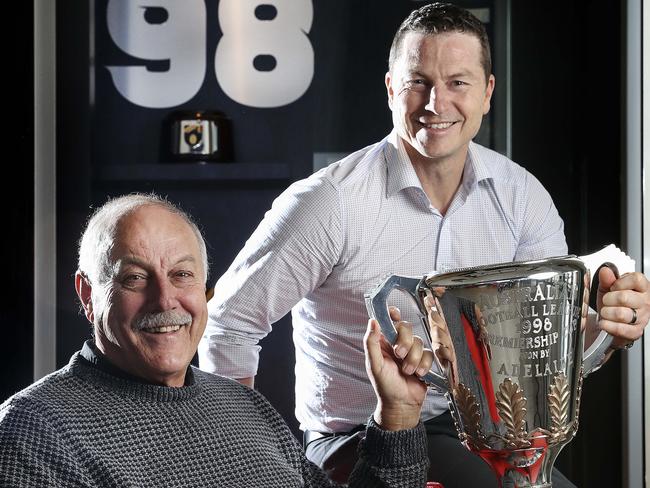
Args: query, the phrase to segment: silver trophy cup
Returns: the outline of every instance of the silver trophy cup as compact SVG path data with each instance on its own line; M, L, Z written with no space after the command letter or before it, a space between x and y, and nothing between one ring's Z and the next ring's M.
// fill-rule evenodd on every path
M559 452L574 436L577 430L582 381L585 376L601 366L613 338L602 331L585 352L585 327L590 293L591 277L601 265L608 265L616 274L633 270L634 262L614 246L609 246L602 251L582 258L571 256L477 267L414 278L394 275L387 278L377 288L366 294L366 303L370 316L378 320L385 338L394 344L396 333L388 313L389 295L394 289L402 289L412 296L423 316L425 335L429 334L423 297L429 295L449 330L457 364L440 364L423 378L426 383L446 394L462 442L489 464L503 488L551 487L551 470Z

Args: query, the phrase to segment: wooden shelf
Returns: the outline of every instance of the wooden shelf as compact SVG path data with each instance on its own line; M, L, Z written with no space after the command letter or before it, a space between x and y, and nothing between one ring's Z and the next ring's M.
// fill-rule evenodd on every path
M287 180L291 178L290 166L285 163L204 163L189 162L185 163L170 163L104 166L96 169L96 179L107 182L128 181L246 181L271 180Z

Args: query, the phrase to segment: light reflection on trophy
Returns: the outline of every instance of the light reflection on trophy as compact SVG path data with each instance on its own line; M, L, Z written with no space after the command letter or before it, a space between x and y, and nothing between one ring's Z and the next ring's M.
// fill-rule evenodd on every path
M601 367L612 338L603 331L584 353L584 330L588 308L591 277L603 263L612 268L616 274L634 270L634 262L617 248L611 245L597 253L580 258L569 256L535 261L508 263L470 268L416 278L392 275L365 296L369 315L377 319L386 338L393 344L397 335L388 313L389 294L396 288L404 290L414 298L423 316L427 315L423 299L429 295L449 328L457 365L438 365L441 373L433 369L423 378L429 385L445 393L462 443L485 460L496 474L502 488L551 488L551 470L559 452L576 435L583 377Z

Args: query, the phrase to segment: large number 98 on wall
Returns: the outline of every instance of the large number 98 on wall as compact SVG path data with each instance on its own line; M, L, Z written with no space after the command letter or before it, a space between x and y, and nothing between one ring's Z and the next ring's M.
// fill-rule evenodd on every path
M218 41L214 63L216 79L225 94L242 105L261 108L278 107L292 103L303 95L311 83L314 71L314 52L307 34L311 28L313 17L313 6L311 0L220 0L218 9L219 23L223 35ZM108 66L115 87L122 96L134 104L150 108L167 108L183 104L198 93L206 77L206 7L203 0L109 0L107 8L107 23L109 34L116 45L131 56L148 60L168 61L170 67L165 71L153 71L144 66ZM163 15L151 16L152 9L156 9Z

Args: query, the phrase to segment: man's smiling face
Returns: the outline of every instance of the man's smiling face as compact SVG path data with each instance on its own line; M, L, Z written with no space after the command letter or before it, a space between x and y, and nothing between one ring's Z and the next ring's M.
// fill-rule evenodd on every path
M486 80L481 58L481 47L478 38L474 35L456 32L429 35L410 31L403 39L399 53L390 72L386 76L386 83L394 127L404 143L412 162L443 161L447 160L463 165L469 143L479 130L483 115L489 111L490 101L494 86L494 79L492 75Z
M153 383L171 386L183 386L187 368L195 353L207 321L207 310L205 292L205 273L197 236L183 218L158 205L145 205L123 217L117 227L110 257L112 271L105 285L92 284L92 320L95 326L95 339L97 346L113 364L125 371Z

